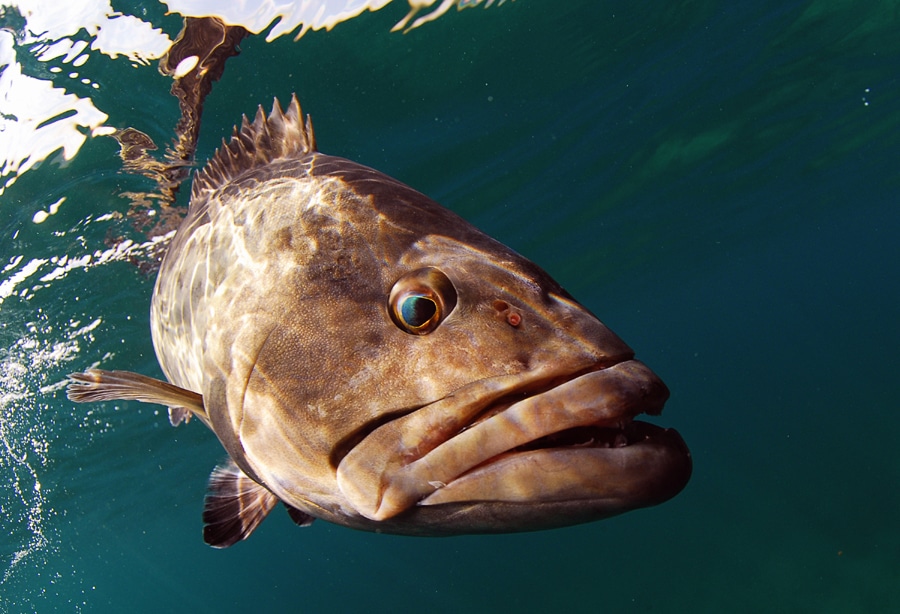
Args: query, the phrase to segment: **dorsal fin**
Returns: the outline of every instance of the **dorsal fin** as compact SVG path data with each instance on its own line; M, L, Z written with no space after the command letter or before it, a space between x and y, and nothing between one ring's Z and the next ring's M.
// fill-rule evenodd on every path
M226 143L224 139L222 145L201 171L196 174L193 181L191 197L192 201L207 191L215 190L247 170L260 167L280 158L298 157L317 151L311 118L307 115L304 123L300 106L295 94L291 96L291 102L284 112L276 98L271 111L267 117L260 105L252 123L243 115L240 128L236 127L230 141Z
M265 518L278 501L277 497L264 487L247 476L233 460L230 459L216 467L210 476L207 493L204 504L203 519L204 523L203 534L204 540L208 545L219 548L225 548L247 538Z

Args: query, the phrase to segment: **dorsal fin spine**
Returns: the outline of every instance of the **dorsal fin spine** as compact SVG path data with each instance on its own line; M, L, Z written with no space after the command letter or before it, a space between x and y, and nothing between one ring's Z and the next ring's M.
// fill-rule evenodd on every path
M196 199L205 192L215 190L244 172L283 158L299 157L317 151L311 119L308 115L304 123L297 95L292 95L291 102L285 112L276 98L268 117L260 105L252 123L246 116L242 116L241 125L235 127L231 139L227 142L223 139L222 145L201 171L196 174L193 182L191 198Z

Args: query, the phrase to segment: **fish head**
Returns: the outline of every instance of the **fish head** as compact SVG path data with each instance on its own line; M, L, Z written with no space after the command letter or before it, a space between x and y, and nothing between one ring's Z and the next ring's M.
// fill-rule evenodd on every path
M690 454L677 432L634 420L639 413L658 414L670 393L660 379L635 358L631 349L538 266L491 238L425 196L387 176L347 160L316 154L303 162L303 182L267 187L265 217L244 249L265 249L263 272L252 281L254 298L224 299L218 313L230 333L207 338L212 358L204 393L214 430L242 469L291 506L334 522L375 531L425 535L533 530L594 520L664 501L683 489L691 472ZM296 202L312 198L318 205L297 208ZM278 203L290 203L282 215Z

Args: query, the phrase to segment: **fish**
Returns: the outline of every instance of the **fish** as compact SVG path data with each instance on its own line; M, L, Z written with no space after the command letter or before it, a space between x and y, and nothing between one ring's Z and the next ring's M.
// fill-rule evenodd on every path
M166 381L131 372L95 368L71 375L67 395L74 402L138 401L166 406L173 426L196 418L215 433L229 457L211 473L203 511L203 541L220 549L246 539L280 501L297 524L305 527L317 519L373 532L426 536L533 531L589 522L669 500L687 485L693 468L689 450L678 431L635 419L640 414L659 415L669 395L668 387L634 355L634 351L538 266L413 188L364 165L318 152L312 123L294 95L285 110L276 98L269 114L260 106L252 122L246 117L193 180L188 210L161 263L151 299L150 326L155 353Z

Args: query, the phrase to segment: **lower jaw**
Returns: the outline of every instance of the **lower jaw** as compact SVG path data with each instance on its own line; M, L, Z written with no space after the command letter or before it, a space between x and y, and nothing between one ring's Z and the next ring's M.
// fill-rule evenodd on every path
M669 499L682 490L690 477L692 466L690 454L683 440L676 431L637 421L630 422L624 428L580 427L545 437L494 458L470 470L446 485L439 485L436 491L419 502L419 506L428 506L470 502L542 505L567 502L583 502L586 507L615 514L633 509L655 505ZM555 442L570 442L564 447L544 447Z

